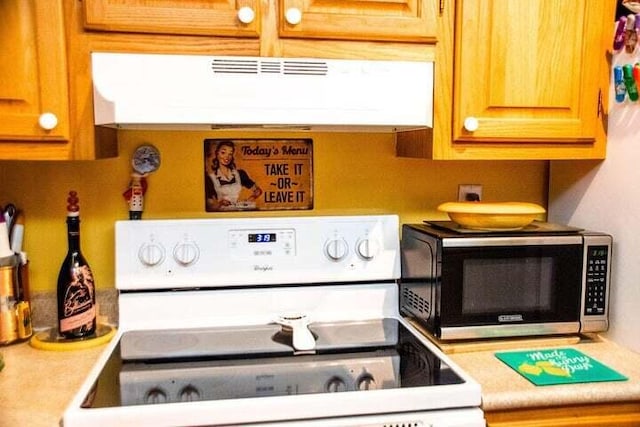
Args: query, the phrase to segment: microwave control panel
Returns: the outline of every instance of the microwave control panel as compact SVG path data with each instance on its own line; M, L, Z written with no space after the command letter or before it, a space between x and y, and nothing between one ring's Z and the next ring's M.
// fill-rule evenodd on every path
M585 277L586 281L585 294L584 315L602 315L606 313L607 291L607 279L609 268L609 246L605 245L600 245L596 246L586 246L586 266Z

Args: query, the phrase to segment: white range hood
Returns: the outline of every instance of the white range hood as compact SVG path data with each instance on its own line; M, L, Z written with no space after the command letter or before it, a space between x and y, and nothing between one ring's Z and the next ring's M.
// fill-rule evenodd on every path
M114 53L92 53L92 71L94 91L95 125L132 129L176 129L199 130L237 129L393 132L433 127L433 62L305 59L301 58L237 57Z

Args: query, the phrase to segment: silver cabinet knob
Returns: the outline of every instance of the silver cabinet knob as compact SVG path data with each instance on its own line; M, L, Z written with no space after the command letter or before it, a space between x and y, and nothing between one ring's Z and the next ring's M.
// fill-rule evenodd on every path
M285 18L287 22L291 25L296 25L300 23L302 18L302 13L300 9L296 8L290 8L286 10L285 14Z
M41 128L45 130L53 130L58 124L58 120L56 115L52 113L48 112L41 114L38 121Z
M472 132L476 131L479 127L479 123L476 117L466 117L463 124L464 129L468 131L468 132Z
M249 24L253 22L255 18L255 14L254 10L250 7L246 6L242 7L238 10L238 17L239 21L245 24Z

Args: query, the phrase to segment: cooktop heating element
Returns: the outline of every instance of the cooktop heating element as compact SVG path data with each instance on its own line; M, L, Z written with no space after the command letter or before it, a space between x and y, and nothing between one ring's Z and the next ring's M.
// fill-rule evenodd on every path
M119 331L66 411L63 425L144 425L353 426L390 424L454 426L484 426L479 386L398 314L399 228L397 215L309 217L125 221L116 223L116 285L119 291Z

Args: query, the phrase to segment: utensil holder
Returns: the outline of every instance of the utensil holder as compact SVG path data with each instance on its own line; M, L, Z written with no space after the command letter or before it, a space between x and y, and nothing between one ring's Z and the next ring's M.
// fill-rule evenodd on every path
M0 264L0 345L6 345L11 343L28 339L32 334L31 312L28 289L28 263L21 263L19 257L16 255L12 257L5 257Z

